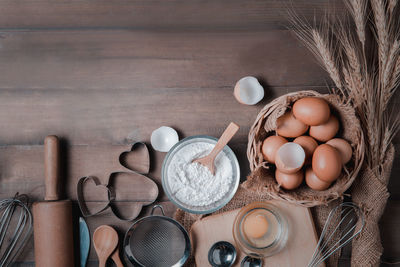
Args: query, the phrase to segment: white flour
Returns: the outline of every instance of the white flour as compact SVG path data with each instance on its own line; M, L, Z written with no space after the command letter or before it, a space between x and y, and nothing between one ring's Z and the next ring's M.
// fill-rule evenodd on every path
M212 175L208 168L197 163L192 163L193 159L208 155L214 147L212 143L198 142L187 145L177 152L171 159L168 171L168 175L171 192L177 199L190 206L204 206L209 205L223 198L229 192L233 178L233 173L231 161L223 151L218 154L215 160L215 175Z

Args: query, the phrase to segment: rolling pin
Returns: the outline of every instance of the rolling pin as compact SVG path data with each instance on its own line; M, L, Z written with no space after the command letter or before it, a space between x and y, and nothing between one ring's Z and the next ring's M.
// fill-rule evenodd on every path
M37 202L33 204L34 229L34 239L35 261L36 267L73 267L74 263L72 217L72 204L70 200L59 200L59 190L60 186L59 173L59 141L57 136L47 136L44 141L44 155L45 177L45 196L44 201Z

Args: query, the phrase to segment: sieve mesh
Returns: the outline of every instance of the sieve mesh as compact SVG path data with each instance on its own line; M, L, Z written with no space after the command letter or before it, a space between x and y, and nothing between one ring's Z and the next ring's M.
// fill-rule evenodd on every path
M144 266L159 267L168 267L173 266L180 262L185 256L185 252L187 248L185 236L181 229L172 221L160 216L152 216L137 224L131 231L129 243L131 252L136 261Z

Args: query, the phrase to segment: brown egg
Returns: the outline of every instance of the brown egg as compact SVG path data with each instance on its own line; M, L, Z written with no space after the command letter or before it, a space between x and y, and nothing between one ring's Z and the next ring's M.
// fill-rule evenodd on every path
M318 146L314 152L312 159L312 169L319 179L324 181L330 183L337 179L341 173L342 167L342 161L340 157L340 154L337 149L327 144L323 144Z
M298 144L292 142L288 142L280 147L276 153L275 160L276 167L282 172L290 174L296 173L301 169L304 164L305 158L305 153L303 148Z
M338 150L340 154L342 161L343 164L345 164L350 161L350 160L352 156L352 148L350 144L345 140L340 138L335 138L330 140L325 144L328 144L332 146Z
M251 238L257 239L263 237L268 231L269 226L268 221L265 217L264 215L259 212L252 212L254 213L248 215L245 220L243 226L243 230L246 235Z
M329 119L326 123L319 125L315 126L311 126L309 134L317 140L323 142L325 142L333 138L337 133L339 129L339 122L337 118L335 116L331 115Z
M296 118L306 124L311 126L318 125L325 123L329 119L330 115L330 109L328 103L324 99L316 97L306 97L296 101L293 106L293 113Z
M298 120L293 116L292 112L289 111L277 119L277 134L285 137L294 138L304 134L307 130L308 130L309 126Z
M291 190L296 188L299 187L302 182L304 178L304 174L302 170L299 171L295 173L291 174L284 173L280 171L277 169L275 173L275 177L278 184L282 187L288 190Z
M318 145L318 143L312 137L308 136L300 136L300 137L295 138L293 142L298 144L301 145L305 152L305 164L310 164L312 159L312 156L314 152Z
M288 142L286 139L280 136L269 136L263 141L262 150L263 158L270 163L276 164L275 163L275 156L278 149L284 144Z
M322 191L328 188L331 184L320 179L316 176L311 167L308 167L305 173L305 179L306 183L311 189L319 191Z

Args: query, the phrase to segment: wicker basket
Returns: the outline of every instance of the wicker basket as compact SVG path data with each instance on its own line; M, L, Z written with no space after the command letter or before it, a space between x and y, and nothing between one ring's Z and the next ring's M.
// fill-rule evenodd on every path
M313 91L302 91L294 93L290 93L277 98L263 108L259 113L253 125L250 130L249 135L247 154L250 165L251 172L245 184L246 187L264 191L276 199L280 199L305 206L310 207L327 203L342 196L345 191L349 188L356 177L361 167L364 156L364 148L363 135L359 121L351 104L345 101L338 96L333 94L323 94ZM294 190L286 190L280 187L277 183L274 176L274 168L264 160L261 151L262 143L265 138L271 135L275 135L276 121L296 100L309 96L321 97L326 100L330 105L332 113L338 117L341 126L338 136L349 141L353 149L353 155L351 161L347 163L340 176L327 190L321 191L315 191L304 185Z

